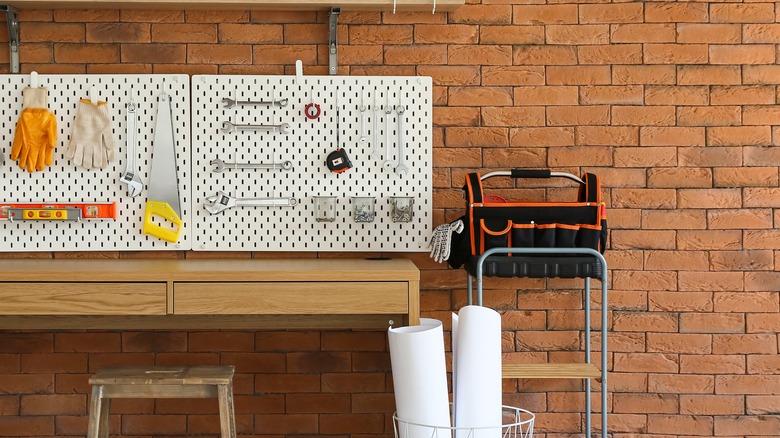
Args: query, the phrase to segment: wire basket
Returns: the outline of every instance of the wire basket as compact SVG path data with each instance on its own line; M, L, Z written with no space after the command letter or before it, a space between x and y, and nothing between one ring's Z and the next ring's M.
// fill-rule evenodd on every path
M510 406L502 406L502 426L474 427L443 427L410 422L400 418L394 412L393 421L395 438L532 438L535 414L527 410Z

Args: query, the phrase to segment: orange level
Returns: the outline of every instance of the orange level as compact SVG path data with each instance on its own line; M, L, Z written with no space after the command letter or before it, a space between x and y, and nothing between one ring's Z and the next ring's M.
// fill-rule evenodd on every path
M0 204L0 220L30 220L79 221L83 219L117 219L117 213L116 202L110 203L28 203Z

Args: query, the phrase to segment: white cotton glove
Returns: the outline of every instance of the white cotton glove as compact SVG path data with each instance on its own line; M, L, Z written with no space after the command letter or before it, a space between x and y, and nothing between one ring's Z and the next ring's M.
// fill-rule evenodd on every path
M107 167L108 163L114 160L115 148L110 118L106 102L98 102L97 106L87 99L80 99L77 111L74 121L69 145L64 155L75 164L86 169Z
M430 257L440 263L449 259L452 247L451 242L453 233L461 234L465 226L461 220L457 220L452 223L439 225L435 228L428 245L431 250Z

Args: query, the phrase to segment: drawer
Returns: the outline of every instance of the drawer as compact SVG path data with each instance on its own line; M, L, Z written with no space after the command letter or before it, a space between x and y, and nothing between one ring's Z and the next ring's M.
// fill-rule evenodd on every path
M408 282L261 282L207 283L175 282L173 314L382 314L408 313Z
M7 315L166 315L166 283L84 283L2 282L0 286L0 313Z

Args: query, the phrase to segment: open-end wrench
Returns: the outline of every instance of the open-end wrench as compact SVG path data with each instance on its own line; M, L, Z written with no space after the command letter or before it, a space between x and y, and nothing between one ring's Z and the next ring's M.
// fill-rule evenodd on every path
M373 100L373 104L372 111L373 109L372 122L372 134L373 140L371 157L377 160L381 160L381 155L380 146L377 139L378 131L377 124L378 114L380 114L381 110L377 105L376 100L376 89Z
M359 141L361 145L367 144L367 136L365 132L366 119L366 107L363 101L362 91L361 94L361 103L359 107L360 115L360 134Z
M284 123L280 125L263 125L241 124L234 124L231 122L223 122L221 130L223 133L227 133L239 131L250 131L273 132L279 132L283 134L287 133L290 127L289 123Z
M212 170L215 172L222 172L225 170L252 169L266 169L270 170L277 169L290 170L293 166L292 162L288 160L281 163L237 163L225 162L220 159L215 159L210 161L210 164L216 167Z
M398 164L395 168L395 173L399 175L404 175L408 174L409 170L405 164L404 155L405 154L404 147L404 117L405 107L402 105L398 105L396 109L398 116Z
M288 99L286 98L276 101L239 101L227 98L223 98L222 101L224 105L223 108L230 108L237 105L265 106L276 106L285 107L288 103Z
M142 192L144 185L137 171L135 161L136 161L137 135L138 132L137 125L138 118L137 113L137 105L131 101L126 108L126 139L127 155L125 171L120 177L119 181L127 185L127 189L129 197L136 197Z
M395 167L395 163L392 159L391 145L390 122L390 116L392 113L393 107L389 104L385 106L385 112L386 116L385 123L385 160L383 164L384 169L389 171L393 171Z
M216 195L205 198L204 208L211 214L217 214L227 209L235 207L293 207L299 202L294 198L287 197L273 198L235 198L221 191Z

